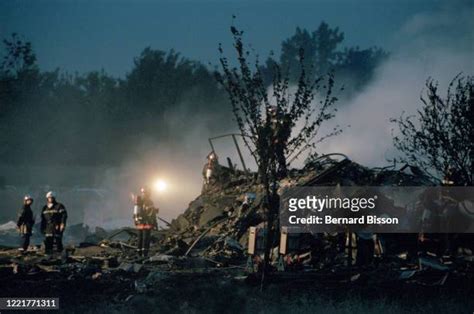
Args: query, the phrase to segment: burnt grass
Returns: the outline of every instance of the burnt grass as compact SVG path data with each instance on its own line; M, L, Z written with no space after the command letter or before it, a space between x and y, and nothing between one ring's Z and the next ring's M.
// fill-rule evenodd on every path
M135 282L144 278L145 274L127 273L123 272L104 274L99 279L93 279L89 276L73 276L66 277L61 273L40 273L33 276L27 275L2 274L0 284L0 297L60 297L60 312L65 313L313 313L317 312L334 313L472 313L474 309L474 282L461 277L450 276L442 286L426 286L397 281L374 285L362 280L352 283L336 284L323 280L273 280L261 291L258 278L241 280L234 279L238 273L223 269L219 271L197 272L170 272L169 275L140 293L136 291ZM296 274L299 279L304 279L305 274Z

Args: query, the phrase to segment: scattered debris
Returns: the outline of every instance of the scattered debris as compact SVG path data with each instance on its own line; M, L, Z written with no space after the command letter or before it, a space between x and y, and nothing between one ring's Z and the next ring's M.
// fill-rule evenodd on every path
M122 262L118 267L119 270L122 270L126 272L133 272L137 273L142 269L143 265L141 264L136 263L132 263Z
M169 223L164 221L169 228L152 232L150 258L142 258L137 255L137 231L132 228L122 228L111 231L96 227L92 232L87 226L81 224L69 226L67 236L70 241L65 254L43 255L40 242L32 245L25 254L10 248L0 249L0 276L7 279L11 276L28 276L32 278L61 275L62 280L74 280L78 278L100 282L114 282L134 289L125 291L120 300L127 302L133 300L135 295L144 293L168 279L172 273L188 273L199 274L216 271L230 272L229 278L242 278L248 262L252 267L247 269L258 270L259 254L248 260L247 249L250 228L256 226L264 231L263 192L262 187L256 183L256 175L221 167L222 178L205 186L201 195L191 202L187 210ZM354 234L334 233L320 233L288 238L289 251L279 258L280 249L275 246L272 254L273 280L277 281L290 279L294 282L312 282L316 280L332 285L367 282L373 284L397 281L406 284L445 285L448 277L463 276L467 278L474 278L472 247L460 248L451 262L438 257L414 255L410 245L416 247L416 235L384 235L383 243L374 252L374 258L364 265L357 264L357 247L346 243L355 243L358 237ZM344 155L323 156L299 170L292 169L288 177L280 182L280 191L295 186L324 185L433 185L428 179L406 167L398 170L392 168L370 169L351 161ZM0 245L15 247L18 236L15 222L9 222L0 226ZM244 205L246 192L253 194L252 203Z

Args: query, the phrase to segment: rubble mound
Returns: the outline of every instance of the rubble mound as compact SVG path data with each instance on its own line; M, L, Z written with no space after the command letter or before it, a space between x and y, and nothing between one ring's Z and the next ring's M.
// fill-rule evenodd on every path
M202 194L189 204L185 212L172 221L167 237L160 243L166 254L204 256L219 262L235 262L244 259L243 248L247 246L249 228L260 224L265 220L262 205L264 194L263 186L257 183L256 174L246 174L242 172L233 173L230 169L223 167L225 174L225 178L219 177L210 184L203 187ZM393 167L381 168L368 168L350 160L343 154L331 154L323 156L310 162L302 169L292 169L287 177L280 182L279 191L296 186L368 186L391 185L403 186L434 185L430 180L414 167L405 166L397 170ZM249 209L243 213L240 209L246 193L255 193L255 199Z
M149 258L137 255L137 231L133 228L123 228L109 232L98 227L92 234L87 227L80 225L68 227L71 236L84 239L78 246L70 246L61 254L45 257L39 245L34 245L25 253L21 254L15 249L0 249L0 287L4 294L28 297L43 295L59 295L69 302L74 302L76 291L89 291L84 297L96 305L104 295L113 303L133 305L147 295L161 296L165 293L182 296L185 283L201 284L206 290L203 295L221 293L218 283L228 288L229 294L241 289L240 295L250 295L254 293L252 283L260 283L259 277L248 268L246 247L248 243L249 228L264 223L265 214L263 210L264 191L254 174L223 167L220 176L203 187L201 195L191 202L186 210L169 224L168 229L152 231L152 245ZM304 236L302 249L294 255L286 256L285 271L272 272L267 282L281 286L313 287L318 283L323 290L339 291L343 287L355 287L356 292L362 286L367 296L373 294L373 290L390 291L391 295L410 289L417 292L420 285L425 287L442 286L448 291L461 286L465 295L474 290L474 257L471 249L465 248L455 256L447 258L427 255L412 259L407 258L407 252L385 254L384 258L368 267L358 267L351 263L352 255L345 244L346 235L338 233L316 238L309 234ZM280 181L279 192L293 186L343 186L360 185L371 186L386 185L407 186L434 185L414 167L406 166L399 169L389 168L368 168L360 165L339 154L324 156L309 163L302 169L292 169L286 179ZM410 234L395 234L393 242L402 247L417 237ZM13 237L15 232L13 224L9 223L0 228L0 235ZM252 193L254 200L249 206L242 206L246 193ZM386 235L387 243L391 235Z

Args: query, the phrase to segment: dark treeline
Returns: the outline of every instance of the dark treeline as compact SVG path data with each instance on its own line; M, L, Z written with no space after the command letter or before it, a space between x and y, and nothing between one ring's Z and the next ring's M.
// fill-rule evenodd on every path
M281 50L279 61L277 61L271 56L266 60L265 65L261 65L261 70L268 84L270 83L274 74L272 69L274 62L278 62L282 70L287 72L291 81L296 83L300 75L301 68L299 58L299 52L301 48L304 52L304 56L303 67L306 72L308 77L315 76L322 76L331 71L334 72L337 81L339 85L344 85L345 89L345 96L350 97L360 90L374 77L375 68L388 58L388 53L380 48L374 47L363 49L357 47L344 47L344 33L337 28L331 28L327 23L322 22L317 29L311 32L305 29L297 28L295 34L282 42Z
M223 92L218 88L211 71L201 64L185 59L173 51L167 52L147 48L135 59L133 68L124 79L113 78L103 71L72 75L63 73L59 69L51 72L40 71L30 44L15 36L5 41L7 51L0 82L1 105L0 110L0 139L2 143L0 150L0 161L10 163L32 162L42 164L72 163L84 165L113 164L136 155L144 142L167 142L171 139L179 141L189 127L198 122L217 121L214 125L207 123L210 130L222 128L228 110Z
M83 74L70 74L58 69L51 71L41 71L32 45L18 35L14 34L4 40L3 61L0 72L0 162L11 164L63 164L90 165L117 164L124 160L139 155L144 143L178 143L191 135L194 127L203 125L212 135L232 127L230 106L226 95L215 80L213 70L202 64L185 58L175 51L168 52L147 48L136 58L131 71L122 78L112 77L102 70ZM280 61L275 61L271 55L261 69L269 86L272 75L272 63L277 62L296 79L299 75L298 57L300 49L304 50L309 75L318 76L334 69L337 83L346 85L347 96L359 90L372 78L375 69L388 55L380 49L341 48L345 36L337 28L333 29L323 22L313 33L298 27L294 36L282 42Z

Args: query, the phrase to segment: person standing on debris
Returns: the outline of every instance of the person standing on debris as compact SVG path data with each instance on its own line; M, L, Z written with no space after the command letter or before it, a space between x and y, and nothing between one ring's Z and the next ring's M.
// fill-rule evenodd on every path
M52 190L46 194L47 204L43 207L41 215L41 230L45 237L44 243L45 245L45 253L50 255L53 251L53 247L55 243L58 252L62 252L63 248L62 237L66 227L67 216L67 212L65 206L56 200L56 195Z
M427 253L428 251L436 253L438 256L451 255L450 238L451 234L447 232L451 221L453 212L455 210L457 202L448 195L445 195L445 190L439 189L428 189L421 194L418 206L421 207L422 217L421 225L422 229L422 233L419 234L419 239L421 250L423 254Z
M277 106L272 106L267 110L270 116L270 120L272 133L272 143L274 147L275 153L275 157L278 167L277 171L277 175L280 179L287 176L287 168L286 161L285 152L287 148L288 141L291 135L291 120L287 114L282 113Z
M267 176L268 170L274 159L272 152L272 133L270 115L271 111L269 108L267 111L267 117L266 121L259 126L257 130L256 142L256 146L255 148L256 152L256 156L258 156L258 179L260 183L264 183L268 179Z
M32 234L32 229L35 222L33 213L31 207L33 202L33 198L29 195L25 195L24 200L23 206L17 221L17 226L19 230L20 234L22 238L22 244L19 250L23 252L26 252L29 246L30 242L30 238Z
M240 217L241 217L247 213L249 209L252 205L255 200L256 196L255 193L246 193L244 197L244 200L238 211L237 216Z
M137 250L140 256L147 256L149 251L150 246L151 230L153 229L157 229L157 218L158 210L151 199L151 190L147 187L142 187L141 190L141 195L137 196L135 200L134 211L134 220L136 227L138 230L138 246Z
M288 141L291 135L291 120L289 115L284 113L276 106L269 106L266 110L266 121L261 125L257 131L257 140L256 147L257 155L260 156L259 165L259 172L260 182L264 181L263 179L266 175L269 169L268 168L275 164L277 178L281 179L287 176L287 166L285 153L287 149Z
M210 184L212 179L216 177L218 165L218 158L214 151L212 151L207 157L207 161L204 167L203 172L204 180L206 185Z

